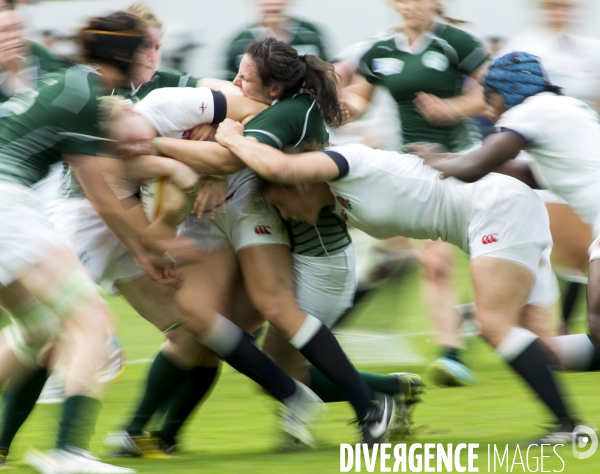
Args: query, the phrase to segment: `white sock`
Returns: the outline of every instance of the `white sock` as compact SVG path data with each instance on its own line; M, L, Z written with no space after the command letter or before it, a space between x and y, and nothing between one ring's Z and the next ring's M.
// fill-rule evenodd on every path
M576 371L587 371L590 367L593 356L596 349L594 345L587 334L576 334L556 337L550 339L552 347L558 356L565 370Z

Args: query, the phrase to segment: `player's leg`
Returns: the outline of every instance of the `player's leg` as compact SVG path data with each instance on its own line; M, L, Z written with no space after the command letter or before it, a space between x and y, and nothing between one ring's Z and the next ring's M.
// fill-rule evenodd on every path
M421 252L420 258L423 265L424 276L423 286L426 303L435 329L437 342L441 350L441 357L430 364L427 371L435 384L442 386L464 386L473 384L476 380L474 374L463 363L462 354L464 347L460 332L462 317L455 307L457 302L452 285L452 271L454 260L454 250L453 245L437 241L435 242L427 242Z
M481 327L481 334L510 365L530 386L553 414L559 424L558 434L563 433L565 440L571 435L574 425L562 395L550 369L553 364L547 348L535 334L526 329L517 327L518 316L521 309L525 304L534 282L533 270L523 265L507 259L488 256L478 256L471 261L471 272L477 309L477 318Z
M305 313L296 305L291 264L291 255L286 245L256 245L243 248L237 253L248 293L255 307L285 339L291 343L298 351L342 391L353 406L361 423L361 427L365 442L370 442L382 435L375 436L369 426L385 418L386 434L390 421L390 413L395 411L395 403L391 398L382 400L378 407L372 403L376 396L360 377L330 330L314 316ZM388 404L392 404L391 412L386 410Z

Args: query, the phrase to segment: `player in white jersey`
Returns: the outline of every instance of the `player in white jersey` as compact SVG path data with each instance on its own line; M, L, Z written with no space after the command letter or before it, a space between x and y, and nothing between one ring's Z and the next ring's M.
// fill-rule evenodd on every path
M597 113L583 102L560 94L560 89L549 82L537 57L527 53L514 52L497 59L490 68L484 80L487 99L497 118L496 125L502 132L489 137L482 149L464 156L424 155L429 162L446 176L453 176L466 181L473 181L494 170L513 175L533 187L538 187L541 182L568 203L593 230L595 239L589 249L590 258L588 284L588 323L590 335L582 334L552 338L553 346L566 370L593 371L600 370L600 204L600 123ZM527 150L534 160L530 167L527 162L509 162L522 150Z
M356 227L378 238L387 238L398 235L421 239L440 239L457 245L471 256L471 273L474 285L477 314L483 336L496 350L530 385L556 417L558 427L552 434L560 433L561 442L565 442L575 427L548 366L552 364L544 344L532 331L517 327L520 313L533 304L543 304L546 295L557 289L551 286L548 258L551 241L546 210L542 202L527 186L511 178L494 174L484 181L468 185L454 179L440 180L438 172L427 166L418 157L372 149L358 144L327 148L323 151L290 156L256 143L249 143L243 137L243 126L227 120L219 128L216 139L267 180L282 184L269 184L264 191L267 199L278 207L282 215L313 223L322 206L331 206L335 212Z

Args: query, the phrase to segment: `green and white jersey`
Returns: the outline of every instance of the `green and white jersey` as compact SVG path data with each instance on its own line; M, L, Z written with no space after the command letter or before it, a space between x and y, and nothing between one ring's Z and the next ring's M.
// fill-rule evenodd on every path
M453 152L467 149L480 139L479 132L471 120L466 119L449 126L436 126L429 123L416 109L413 101L417 92L429 93L445 99L460 95L465 75L469 75L478 69L487 59L487 53L479 41L466 32L445 24L437 23L410 46L405 34L396 32L375 42L362 58L359 67L361 72L369 83L387 88L397 103L402 125L403 143L422 142L440 143Z
M18 74L28 80L32 89L37 88L39 79L49 76L69 66L68 62L54 55L42 46L34 42L28 42L29 56L22 58L22 66ZM4 85L5 81L8 79L9 73L4 71L0 70L0 103L4 102L12 96L13 92L9 91Z
M315 99L308 94L298 94L282 98L252 119L245 127L245 136L250 136L255 138L260 142L279 149L290 147L294 148L306 144L326 144L329 140L329 135ZM345 221L326 208L321 211L318 221L315 226L293 220L285 221L289 234L293 253L311 256L321 256L337 254L347 248L351 241ZM236 182L240 183L252 173L250 170L242 170Z
M61 160L63 153L94 155L98 154L100 142L98 126L98 114L97 97L106 93L101 75L92 67L84 65L76 65L64 70L60 75L40 79L40 88L22 90L0 105L0 180L31 186L45 177L51 165Z
M152 79L148 82L136 87L131 83L131 89L125 90L115 90L112 95L116 94L124 96L126 98L136 98L140 100L144 99L151 91L162 88L169 87L195 87L199 79L187 73L174 70L163 71L161 70L156 72Z
M293 18L290 18L280 27L288 32L288 39L286 42L297 50L299 54L312 54L317 56L324 60L327 60L324 37L318 28L313 24L309 22ZM236 76L243 56L248 45L253 42L269 36L274 36L273 32L269 29L259 24L254 24L241 31L231 42L227 48L226 57L226 79L233 80Z

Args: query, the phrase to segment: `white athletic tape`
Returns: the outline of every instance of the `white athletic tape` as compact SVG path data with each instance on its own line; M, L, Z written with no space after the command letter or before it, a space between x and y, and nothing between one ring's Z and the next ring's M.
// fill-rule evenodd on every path
M504 339L498 346L495 352L509 362L513 360L525 350L532 342L539 337L527 329L513 327Z
M302 325L295 334L289 342L295 347L300 350L309 342L320 329L323 324L316 318L308 314L307 317Z

